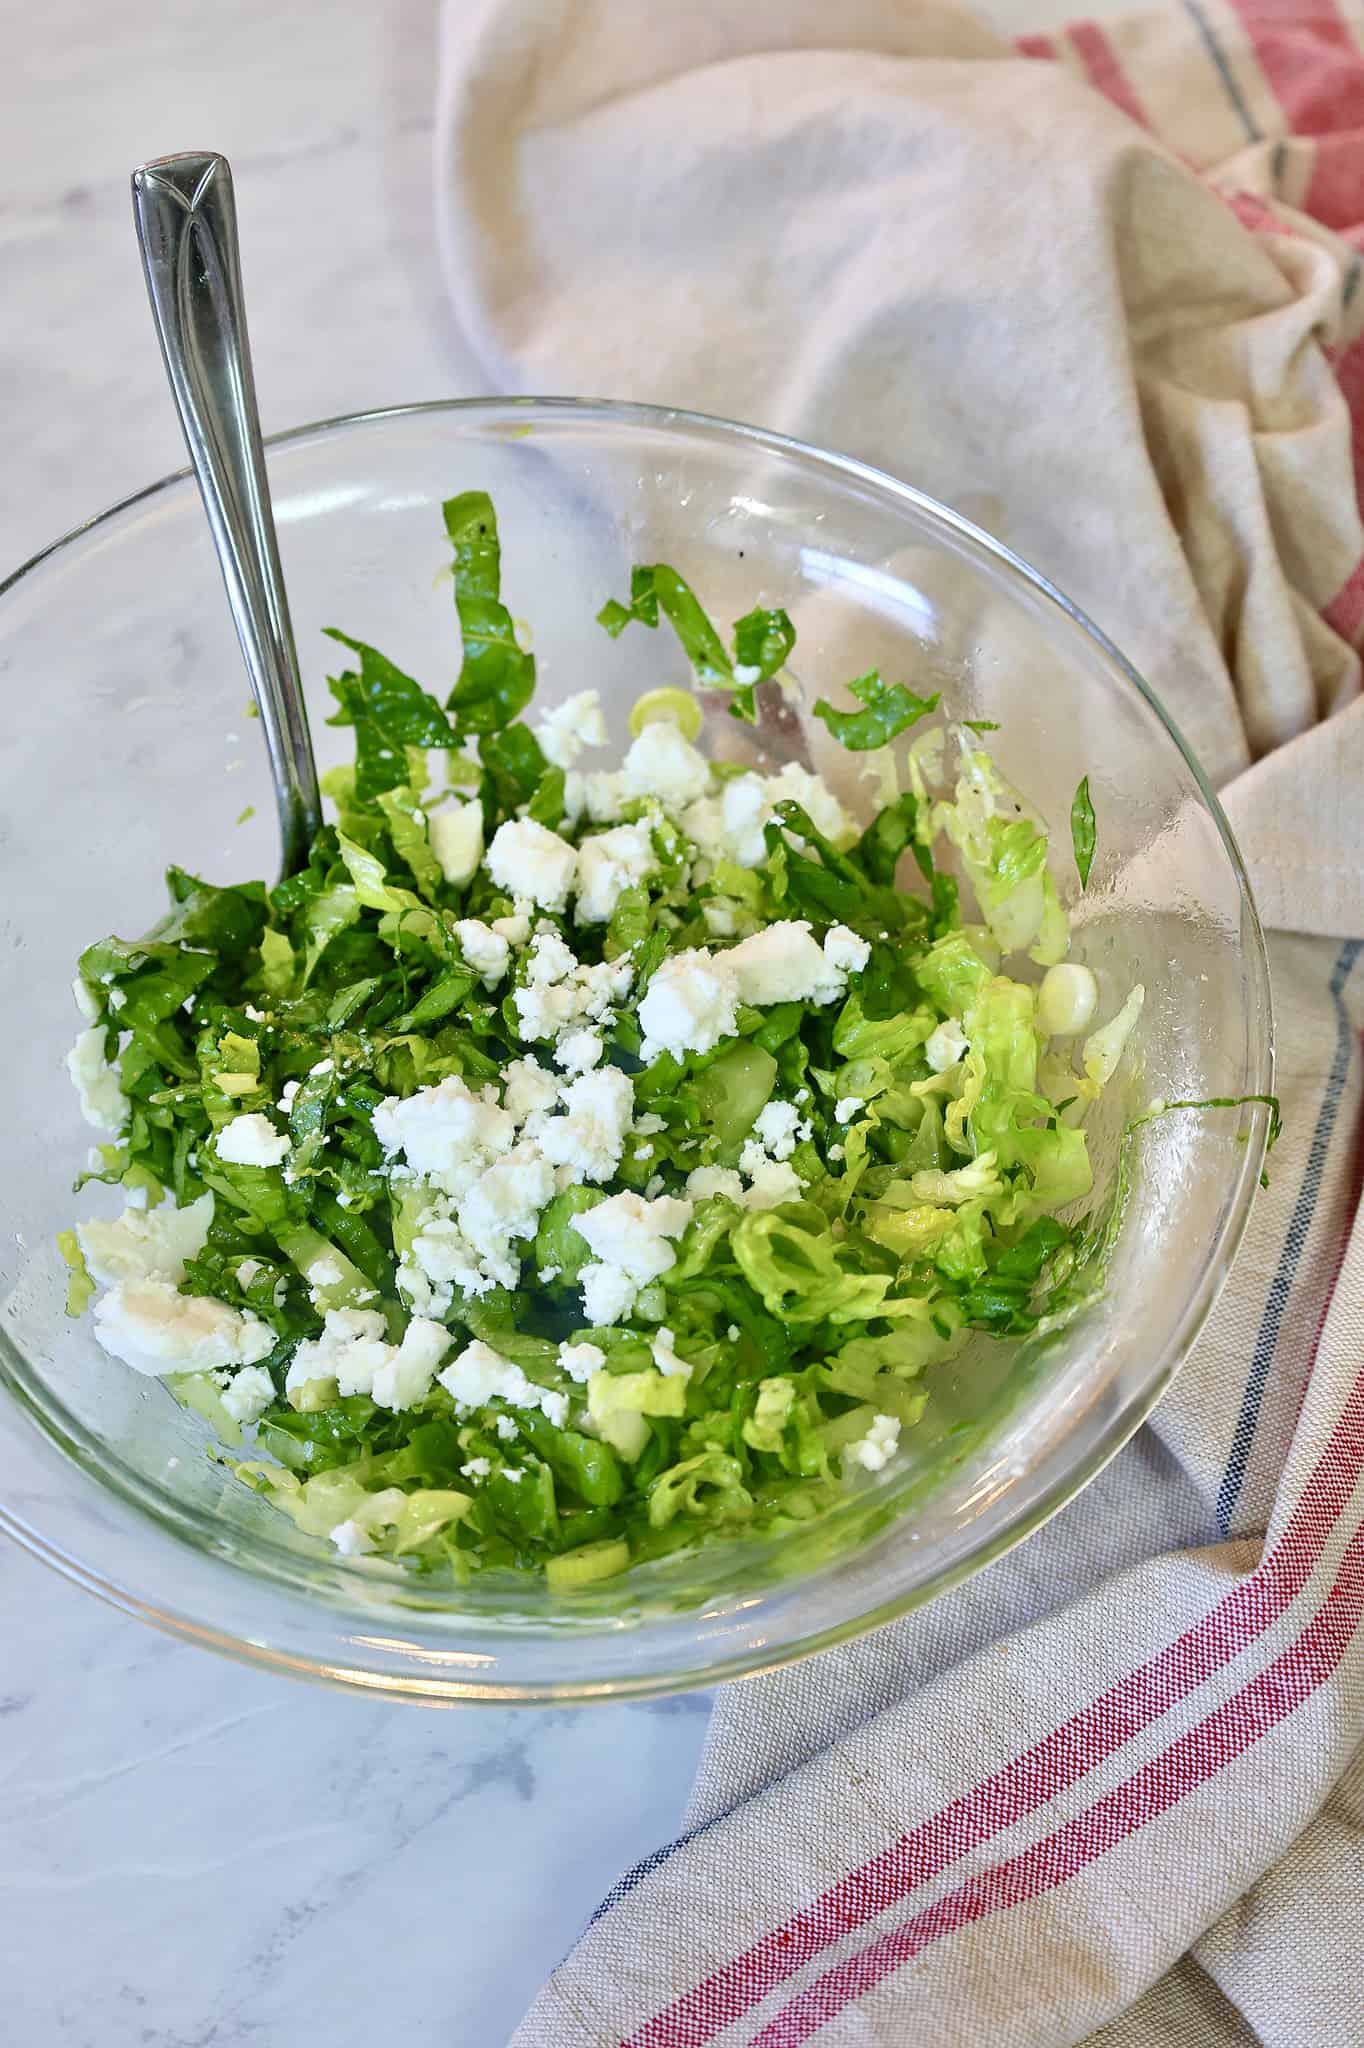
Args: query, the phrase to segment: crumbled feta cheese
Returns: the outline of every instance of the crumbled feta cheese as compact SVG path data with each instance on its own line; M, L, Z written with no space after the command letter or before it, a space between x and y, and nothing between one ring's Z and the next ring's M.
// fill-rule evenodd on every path
M759 1007L788 1001L832 1002L846 990L846 974L830 963L812 935L808 920L775 922L742 941L721 957L736 984L740 1000Z
M297 1079L291 1079L284 1084L280 1097L276 1106L280 1112L287 1115L291 1112L301 1084Z
M166 1279L120 1281L96 1301L94 1312L95 1336L104 1349L138 1371L150 1375L211 1370L256 1363L274 1348L275 1332L261 1320L208 1297L180 1295Z
M717 796L702 798L688 807L679 820L685 833L711 861L726 858L748 869L760 865L767 853L763 827L773 814L765 779L754 772L728 779Z
M383 1365L390 1349L386 1341L386 1323L382 1312L342 1307L325 1312L323 1332L315 1339L306 1339L298 1345L286 1374L286 1395L313 1381L334 1379L342 1396L370 1393L376 1371Z
M638 1019L644 1035L641 1057L647 1065L665 1049L679 1059L691 1052L707 1052L736 1030L737 992L729 964L732 955L713 956L703 949L688 949L666 957L654 975L639 1008Z
M397 1347L386 1342L386 1317L377 1310L333 1309L326 1312L320 1337L300 1343L286 1375L286 1394L312 1382L334 1379L342 1397L367 1393L377 1404L395 1411L410 1407L427 1395L438 1365L453 1339L441 1324L414 1316Z
M861 1108L865 1107L865 1099L856 1095L850 1095L838 1099L835 1104L835 1121L842 1125L850 1123Z
M799 1139L809 1134L809 1125L802 1126L798 1111L792 1104L774 1099L765 1105L756 1119L754 1129L764 1149L773 1159L784 1160L790 1157Z
M494 1426L496 1433L501 1440L507 1442L515 1440L519 1434L517 1423L513 1417L504 1413L500 1413L494 1419Z
M727 1327L726 1336L731 1343L736 1342L740 1339L741 1333L739 1326L731 1322Z
M88 1024L94 1024L99 1014L99 1005L90 992L82 977L78 975L71 984L73 997L78 1011Z
M571 1228L586 1241L595 1258L622 1271L638 1285L648 1284L675 1264L676 1253L670 1240L680 1236L691 1220L694 1206L690 1200L664 1196L650 1201L628 1190L609 1197L605 1201L573 1218Z
M532 1383L515 1363L506 1359L485 1343L475 1339L439 1375L440 1384L446 1388L460 1411L481 1406L495 1398L524 1409L539 1408L555 1426L561 1426L567 1411L567 1396Z
M536 933L526 965L526 979L530 986L548 986L571 979L579 968L579 962L569 946L551 926L544 925Z
M512 949L519 949L526 944L531 932L530 904L519 905L512 914L494 919L489 924L494 934L504 939Z
M455 887L464 887L472 880L482 858L484 843L483 809L479 800L458 800L430 814L427 824L428 841L446 882Z
M404 1099L389 1096L373 1113L373 1129L389 1156L401 1151L410 1167L453 1195L461 1195L498 1156L510 1150L515 1138L515 1120L505 1109L481 1095L475 1097L460 1078L453 1075Z
M655 796L674 811L704 795L710 780L710 767L705 757L685 739L679 727L670 720L659 719L646 725L626 754L620 773L620 788L627 799Z
M604 833L583 838L579 846L578 894L575 915L579 924L604 923L610 919L624 891L644 880L658 865L649 828L645 823L624 824Z
M425 1398L431 1387L437 1369L453 1341L451 1333L438 1322L414 1316L397 1347L386 1347L387 1355L374 1371L370 1393L377 1405L396 1412L410 1407Z
M563 911L576 879L578 857L574 847L557 834L530 818L507 820L497 830L487 852L486 867L494 883L515 897L526 897L543 909L555 912Z
M614 960L589 967L579 967L575 979L582 992L581 999L582 1014L592 1022L603 1023L611 1006L622 1001L629 994L634 972L633 963L627 955Z
M105 1031L96 1024L79 1034L66 1058L67 1068L78 1094L82 1113L88 1123L104 1131L117 1132L128 1114L128 1105L115 1070L104 1061Z
M263 1113L254 1112L235 1116L218 1133L215 1146L219 1159L227 1163L261 1167L272 1167L279 1164L292 1149L292 1141L286 1133L280 1133Z
M639 1287L623 1269L605 1262L584 1264L579 1273L585 1317L590 1325L606 1328L624 1319L632 1311Z
M773 804L785 800L795 801L804 809L816 830L836 844L845 843L855 836L856 828L843 806L820 776L793 762L786 764L778 774L767 780L767 795Z
M113 1285L121 1281L159 1279L178 1287L187 1261L198 1257L204 1246L214 1211L214 1197L208 1193L181 1210L164 1200L155 1210L128 1203L119 1219L109 1222L93 1219L78 1223L75 1229L91 1275L101 1286Z
M325 1253L316 1259L308 1266L306 1276L309 1286L315 1297L318 1291L340 1284L344 1278L343 1268L336 1257Z
M514 1287L519 1279L519 1260L510 1253L511 1242L534 1236L541 1211L555 1193L555 1178L549 1161L531 1144L518 1144L505 1158L485 1171L459 1203L458 1226L467 1242L479 1253L488 1271L504 1286Z
M968 1041L958 1019L950 1017L938 1024L924 1044L924 1056L932 1072L940 1073L961 1060L968 1048Z
M478 919L464 919L454 923L454 935L467 965L482 978L486 988L491 989L506 976L510 961L510 947L507 939Z
M348 1519L333 1527L330 1532L330 1540L342 1556L359 1556L375 1550L375 1540L365 1528L355 1519Z
M504 1071L504 1107L519 1127L535 1116L553 1109L558 1102L560 1085L556 1077L539 1066L533 1058L523 1058L511 1062Z
M843 1160L846 1155L846 1147L840 1143L836 1143L828 1148L828 1159L836 1162Z
M560 1039L554 1054L556 1064L570 1074L584 1073L599 1065L604 1055L604 1042L599 1031L589 1028L582 1028L570 1032Z
M709 1166L694 1169L689 1173L686 1183L687 1196L695 1201L715 1196L723 1196L737 1203L743 1200L743 1184L739 1173L732 1169Z
M551 987L524 986L513 991L513 997L520 1037L529 1042L539 1042L552 1039L571 1025L579 1012L578 991L569 983Z
M309 1078L326 1076L334 1071L334 1061L329 1058L325 1058L312 1066L309 1070Z
M427 1219L412 1241L412 1263L399 1268L399 1280L415 1311L442 1316L452 1303L452 1284L474 1298L486 1293L499 1283L494 1271L488 1270L451 1218L438 1212ZM519 1274L519 1262L512 1267L512 1285Z
M725 848L731 858L746 868L756 867L766 858L767 848L763 828L772 815L772 805L763 779L754 773L732 778L724 786L720 798L722 830Z
M265 1269L262 1262L251 1257L241 1261L234 1269L234 1276L239 1287L244 1291L248 1290L261 1272Z
M815 828L838 843L850 840L856 831L846 812L821 779L791 763L778 774L767 778L751 771L727 780L716 796L703 796L688 807L679 820L685 833L710 861L725 858L750 869L765 861L767 850L763 827L772 819L776 804L787 799L801 803Z
M565 1342L559 1344L558 1359L560 1367L571 1379L580 1384L585 1384L593 1372L602 1369L606 1362L606 1353L599 1347L589 1342Z
M665 1377L674 1376L689 1377L693 1369L692 1364L680 1356L676 1350L673 1330L661 1326L653 1337L651 1348L653 1361L658 1371Z
M667 1127L666 1120L655 1112L646 1112L635 1119L632 1129L635 1134L641 1136L650 1136L665 1131Z
M526 961L526 984L512 992L522 1037L531 1041L553 1038L570 1027L582 1013L583 992L578 980L579 962L557 933L546 930L536 934Z
M846 972L861 972L870 957L871 944L842 924L832 926L826 934L823 944L824 957L832 968Z
M566 813L570 822L576 823L585 813L593 823L613 823L619 819L623 800L620 771L596 770L585 774L570 769L565 776L564 799Z
M876 1472L883 1469L897 1450L901 1424L898 1419L878 1413L864 1436L849 1446L844 1454L845 1459L870 1472Z
M804 1186L795 1170L787 1163L765 1160L751 1171L751 1183L744 1195L745 1206L752 1210L764 1210L777 1206L781 1203L801 1199L804 1193Z
M492 1464L488 1458L479 1456L471 1459L460 1467L461 1476L475 1480L485 1479L491 1474Z
M268 1371L260 1366L249 1366L236 1373L222 1395L223 1406L229 1415L242 1426L254 1424L275 1399L274 1384Z
M584 749L593 749L606 745L608 734L597 690L587 690L575 694L559 705L549 708L534 729L536 738L547 761L566 770L571 769Z
M564 1087L561 1094L564 1114L547 1121L538 1139L546 1158L557 1165L571 1167L577 1179L599 1182L609 1179L619 1165L624 1142L633 1114L633 1084L620 1070L608 1067L580 1075Z

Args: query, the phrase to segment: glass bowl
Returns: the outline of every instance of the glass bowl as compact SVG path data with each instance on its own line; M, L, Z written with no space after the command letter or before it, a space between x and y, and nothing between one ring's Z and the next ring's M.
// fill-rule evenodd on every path
M109 931L135 936L159 915L168 859L220 881L275 873L278 846L265 761L195 485L179 475L98 516L0 586L0 668L4 682L5 955L10 963L3 1046L7 1146L0 1227L0 1523L34 1553L126 1611L253 1663L430 1704L644 1696L767 1669L890 1620L991 1560L1066 1502L1133 1433L1188 1350L1226 1274L1255 1188L1265 1131L1262 1109L1159 1118L1134 1137L1106 1293L1067 1325L1014 1345L981 1342L932 1376L930 1405L903 1458L819 1523L767 1544L737 1541L662 1561L566 1602L529 1585L440 1589L308 1538L207 1456L205 1427L160 1385L113 1363L63 1310L64 1272L53 1241L77 1211L70 1187L87 1145L62 1058L79 1024L68 989L79 949ZM1124 1120L1153 1097L1241 1096L1271 1087L1271 1014L1263 942L1234 842L1200 771L1148 688L1095 626L1008 551L950 511L866 465L733 424L651 408L557 400L492 400L405 408L330 422L275 439L268 454L281 546L322 765L344 756L348 736L325 727L326 624L364 636L443 696L459 660L439 502L460 489L485 487L499 509L507 602L533 625L544 702L598 685L621 742L629 703L643 687L690 679L668 632L606 640L593 616L639 561L672 561L723 621L759 602L787 607L799 631L795 670L814 693L877 664L967 716L999 720L990 742L1006 773L1054 823L1057 875L1070 876L1076 955L1097 973L1105 1017L1140 978L1147 1006L1094 1134L1098 1187L1112 1193ZM1085 773L1099 820L1099 853L1083 896L1072 876L1065 819ZM871 793L815 721L814 762L865 812Z

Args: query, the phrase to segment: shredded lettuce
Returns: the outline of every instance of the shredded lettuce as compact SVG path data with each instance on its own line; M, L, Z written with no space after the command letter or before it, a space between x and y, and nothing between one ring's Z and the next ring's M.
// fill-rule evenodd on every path
M579 768L551 727L528 721L536 669L501 592L502 541L487 494L469 490L444 505L462 658L445 701L363 641L333 631L355 663L330 684L356 760L324 782L333 811L301 870L276 885L218 886L170 867L167 915L141 940L99 940L79 960L81 1006L126 1104L122 1126L81 1178L121 1188L140 1221L115 1239L210 1344L250 1349L251 1365L171 1358L166 1383L236 1453L236 1472L309 1536L415 1574L532 1571L565 1598L669 1550L806 1521L870 1480L851 1451L883 1417L916 1427L935 1371L976 1337L1016 1341L1101 1285L1106 1225L1095 1213L1086 1117L1135 1052L1145 991L1105 985L1084 1041L1043 1032L1033 985L1070 947L1046 826L979 743L989 721L910 734L939 701L871 671L848 685L856 710L814 706L835 741L872 764L881 802L860 832L813 777L764 795L753 853L701 842L741 763L698 764L699 711L659 736L677 692L647 692L633 762L663 750L690 792ZM796 632L784 610L756 606L724 638L677 570L651 563L599 615L609 634L669 620L703 689L727 691L733 714L751 720L761 685L783 686ZM563 898L522 899L520 876L486 857L456 886L441 858L450 791L473 791L484 846L505 827L573 865L600 832L620 870L600 917L579 923ZM700 958L714 982L686 993L706 1029L651 1047L654 983ZM777 926L781 959L803 959L806 983L740 986L725 956ZM423 1090L448 1113L450 1157L402 1154L395 1113ZM64 1231L70 1314L120 1282ZM182 1259L153 1217L211 1196L203 1243ZM1072 810L1072 845L1082 886L1094 857L1094 814L1083 782ZM612 1136L604 1093L626 1082L630 1112ZM583 1101L577 1139L563 1141L574 1089ZM483 1151L457 1151L464 1126L481 1130Z

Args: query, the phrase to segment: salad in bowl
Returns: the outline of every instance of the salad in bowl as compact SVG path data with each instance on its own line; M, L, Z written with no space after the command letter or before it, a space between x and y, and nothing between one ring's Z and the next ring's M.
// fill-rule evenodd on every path
M1122 1062L1145 997L1135 980L1103 1007L1093 971L1074 959L1057 875L1084 888L1102 824L1081 781L1063 845L993 761L989 726L873 667L809 708L853 770L857 805L797 758L763 766L764 733L799 728L790 618L755 606L724 636L676 569L648 564L597 615L607 634L674 631L691 662L696 689L648 688L632 706L629 745L614 759L593 680L543 709L529 634L502 602L496 509L477 489L444 504L463 662L446 697L341 631L332 723L352 729L355 761L323 778L332 813L301 868L277 883L217 884L172 866L167 914L141 938L99 938L82 952L74 990L85 1022L68 1061L86 1118L102 1133L81 1180L120 1190L121 1214L80 1216L62 1237L70 1315L87 1315L110 1368L153 1376L212 1425L214 1457L337 1556L439 1583L514 1571L564 1597L676 1551L775 1534L815 1520L905 1455L935 1374L973 1340L1010 1340L1058 1325L1101 1289L1121 1190L1096 1202L1087 1121Z

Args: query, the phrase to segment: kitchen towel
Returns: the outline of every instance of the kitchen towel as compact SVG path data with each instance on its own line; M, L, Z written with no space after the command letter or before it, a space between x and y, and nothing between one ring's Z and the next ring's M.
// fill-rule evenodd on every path
M952 503L995 507L989 522L1090 611L1146 672L1221 788L1270 926L1286 1131L1231 1282L1193 1356L1147 1430L1051 1527L955 1594L848 1649L720 1694L687 1832L622 1881L522 2023L515 2048L738 2048L1187 2044L1364 2042L1364 1230L1360 1226L1364 893L1364 542L1357 477L1364 455L1364 19L1335 0L1209 0L1008 45L962 12L892 1L451 0L445 13L436 182L443 252L457 315L494 386L647 398L747 418L868 458Z

